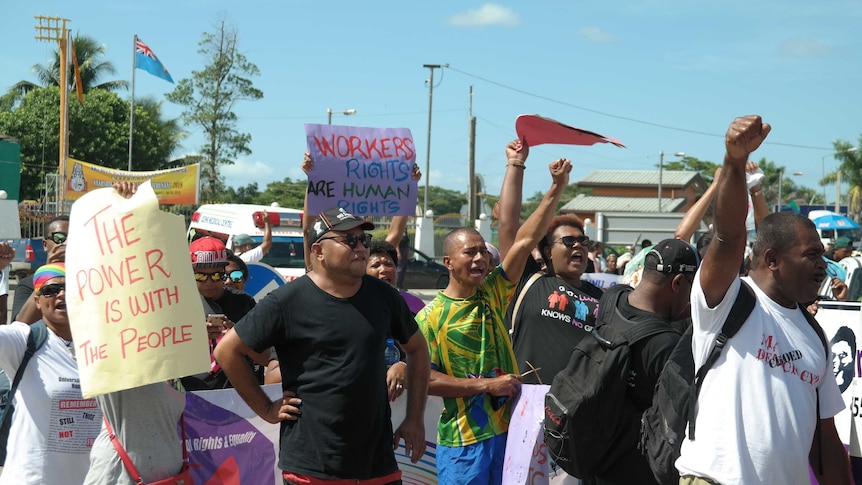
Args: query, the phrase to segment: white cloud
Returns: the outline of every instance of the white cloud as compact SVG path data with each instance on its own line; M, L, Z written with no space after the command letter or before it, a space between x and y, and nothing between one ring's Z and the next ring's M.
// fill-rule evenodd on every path
M460 27L478 27L491 25L504 26L514 26L520 24L520 19L517 13L510 9L503 6L491 3L486 3L479 8L456 14L448 19L449 24Z
M225 185L236 188L242 187L257 181L259 191L265 190L267 183L277 180L282 180L290 174L276 174L272 167L260 161L256 161L239 159L232 165L221 165L218 172L224 177Z
M583 27L579 30L579 34L588 41L594 43L608 43L617 40L617 37L597 27Z
M802 58L817 58L826 57L834 53L835 49L829 45L819 41L811 39L786 39L780 44L779 49L780 53L786 56Z

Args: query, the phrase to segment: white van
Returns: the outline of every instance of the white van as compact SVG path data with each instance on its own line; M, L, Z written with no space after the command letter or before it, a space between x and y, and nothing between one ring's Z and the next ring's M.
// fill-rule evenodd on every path
M234 236L240 234L248 234L257 245L263 241L264 230L263 213L268 212L270 219L273 245L261 261L273 267L289 281L305 274L304 248L302 229L302 210L260 205L244 204L205 204L200 206L192 216L188 232L189 241L204 236L214 236L224 241L228 249L232 249Z

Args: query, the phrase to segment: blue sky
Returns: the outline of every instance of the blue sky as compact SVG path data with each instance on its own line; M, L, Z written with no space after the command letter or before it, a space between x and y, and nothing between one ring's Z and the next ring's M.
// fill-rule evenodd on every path
M721 163L725 129L736 115L759 114L774 127L767 143L755 155L785 166L799 184L817 188L822 169L835 169L831 143L839 138L858 145L862 127L862 36L858 35L862 6L857 0L806 2L792 0L675 2L662 0L631 0L619 6L607 2L545 1L452 2L350 1L229 2L217 0L114 2L41 0L6 4L0 34L0 90L22 79L34 80L30 66L48 61L53 45L33 39L36 14L68 17L72 31L88 35L107 45L107 58L119 69L115 78L131 80L132 35L146 41L177 81L204 67L196 44L221 13L240 33L240 47L262 73L253 83L264 92L264 100L237 104L240 130L252 134L251 154L222 170L231 186L301 177L300 164L305 147L304 123L326 123L326 110L356 109L355 116L333 115L333 124L410 128L416 141L418 163L425 169L428 110L427 64L450 64L434 73L430 184L466 192L467 178L469 88L473 86L473 114L477 117L476 170L484 176L490 193L498 193L505 166L504 147L513 137L516 116L535 113L619 139L628 148L602 144L586 147L547 145L533 147L525 176L525 197L544 190L550 182L546 164L559 156L573 160L572 182L597 169L655 169L660 153L682 152L703 160ZM136 95L162 99L173 85L139 70L136 77ZM192 128L179 156L197 151L204 138ZM179 117L181 107L164 102L165 115ZM835 187L827 188L829 201L834 201Z

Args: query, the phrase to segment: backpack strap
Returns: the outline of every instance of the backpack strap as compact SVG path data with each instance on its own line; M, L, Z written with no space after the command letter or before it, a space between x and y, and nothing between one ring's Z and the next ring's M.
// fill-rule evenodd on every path
M23 377L24 372L28 364L35 352L43 346L47 338L47 327L43 320L39 320L29 326L30 330L27 339L27 346L23 357L12 382L8 395L9 396L7 404L0 416L0 423L5 422L11 406L11 402L14 397L18 386Z
M132 480L138 485L143 485L145 484L139 472L131 460L124 448L115 434L107 418L104 414L103 419L108 435ZM180 422L182 437L183 465L184 468L188 466L189 462L188 452L186 446L186 436L184 422L184 414L181 414Z
M528 290L537 280L543 276L542 271L537 271L530 276L530 277L524 284L519 292L514 305L512 314L511 327L509 330L510 337L513 334L516 322L520 316L519 311L524 297Z
M712 348L705 362L697 371L692 387L692 398L689 402L688 422L689 428L689 438L694 441L695 433L695 408L700 390L705 376L715 363L723 350L727 341L735 335L750 315L756 302L756 298L750 286L744 281L740 280L740 289L720 332L716 337Z
M619 284L605 292L600 303L598 323L591 333L603 348L610 350L623 345L632 345L639 341L661 333L671 332L681 334L679 330L658 317L642 321L631 322L623 316L619 309L619 305L622 298L633 290L629 285ZM622 331L614 328L603 328L616 321L623 321L630 322L629 327Z
M809 313L805 307L798 305L802 313L806 320L813 329L820 339L825 351L827 361L830 361L831 353L824 332L814 316ZM818 467L819 475L823 475L822 437L820 423L821 420L819 394L819 389L815 388L816 398L816 417L815 434L820 450L818 454Z

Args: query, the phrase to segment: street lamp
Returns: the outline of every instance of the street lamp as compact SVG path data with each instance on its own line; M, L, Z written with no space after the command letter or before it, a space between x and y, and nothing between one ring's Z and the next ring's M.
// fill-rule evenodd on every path
M663 162L664 152L660 150L660 165L658 183L658 212L662 213L662 186L663 166ZM685 152L676 152L673 156L681 157L685 157Z
M341 111L335 111L335 112L330 108L327 109L328 121L327 125L331 125L333 113L337 114L341 114L347 116L356 114L356 109L348 109Z
M778 191L778 201L777 208L776 212L781 212L782 208L782 183L783 179L784 169L779 170ZM803 172L797 171L791 174L795 176L800 176L804 175Z
M839 154L847 153L856 151L859 147L853 147L824 155L821 160L822 162L822 179L825 179L825 158ZM840 209L840 166L836 172L836 193L835 212L838 213ZM826 198L826 184L823 185L824 205L824 210L827 203Z

